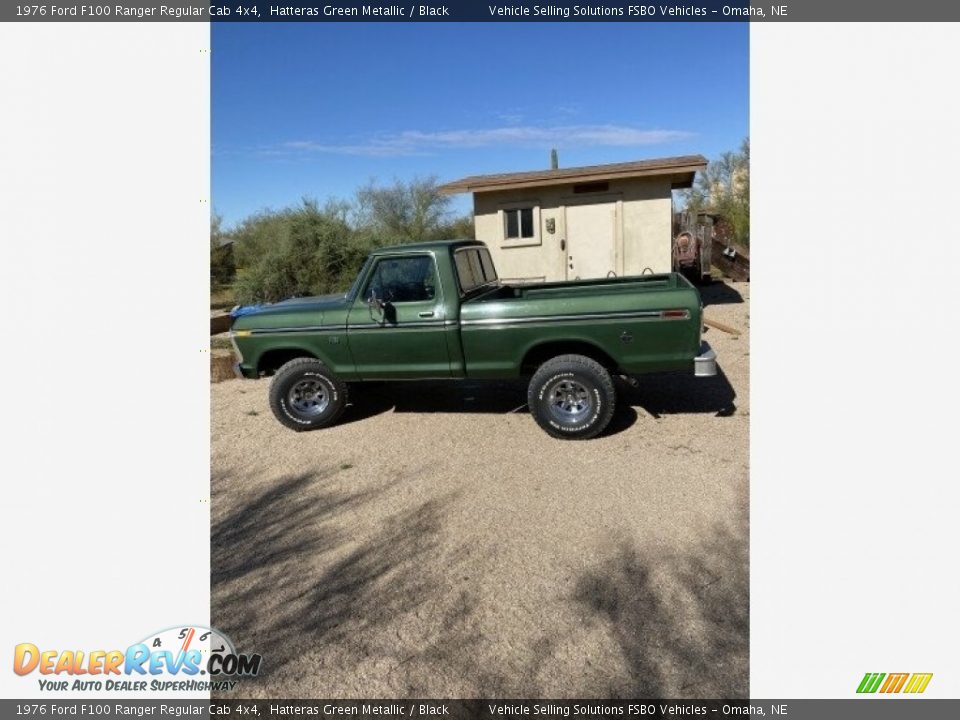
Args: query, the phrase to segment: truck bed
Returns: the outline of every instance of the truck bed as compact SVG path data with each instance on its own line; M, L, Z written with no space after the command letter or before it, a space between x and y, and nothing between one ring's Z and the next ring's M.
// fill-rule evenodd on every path
M509 299L532 300L543 298L574 298L582 294L599 295L616 295L670 289L681 287L693 287L681 274L669 273L670 274L647 275L628 277L518 285L503 285L476 298L465 301L465 304Z
M500 377L508 366L522 367L527 356L545 343L561 340L605 349L620 370L628 374L684 369L697 353L700 340L700 298L695 288L678 273L528 285L503 285L464 300L460 308L461 341L467 376Z

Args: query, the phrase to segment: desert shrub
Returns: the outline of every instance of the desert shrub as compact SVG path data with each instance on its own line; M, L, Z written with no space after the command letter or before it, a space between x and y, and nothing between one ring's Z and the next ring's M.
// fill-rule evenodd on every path
M232 241L232 261L237 268L234 288L238 302L245 304L277 301L297 296L339 293L347 290L370 251L377 247L421 241L474 236L472 217L451 218L448 210L449 198L439 192L435 178L415 179L408 182L397 181L388 187L371 183L357 191L354 201L330 200L321 208L316 201L305 199L295 207L260 212L245 219L228 234Z
M437 239L436 232L444 224L451 198L440 192L436 177L425 178L414 178L406 182L398 180L388 186L378 185L372 182L357 191L354 212L358 227L372 230L384 237L389 237L401 243Z
M227 285L233 281L236 270L233 252L233 246L229 237L221 229L221 217L215 214L211 217L210 238L210 275L212 287Z
M307 200L301 206L275 213L263 213L243 222L235 233L237 262L244 268L239 274L236 289L238 299L241 303L272 302L292 297L343 292L348 288L370 247L357 239L342 217L321 210L315 202Z

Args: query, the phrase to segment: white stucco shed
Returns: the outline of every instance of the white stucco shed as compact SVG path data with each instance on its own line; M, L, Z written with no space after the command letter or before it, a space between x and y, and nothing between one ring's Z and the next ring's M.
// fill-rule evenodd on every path
M504 281L529 282L581 279L671 271L672 190L691 187L696 172L705 169L708 160L699 155L580 167L467 177L441 186L441 190L447 194L466 192L473 193L476 238L488 244L501 277Z

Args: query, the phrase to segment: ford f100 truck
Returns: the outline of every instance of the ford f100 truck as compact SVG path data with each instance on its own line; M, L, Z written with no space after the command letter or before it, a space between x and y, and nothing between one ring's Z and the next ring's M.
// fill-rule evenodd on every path
M346 295L299 298L235 312L231 333L239 359L238 372L249 379L274 374L269 394L272 411L280 422L296 431L331 426L346 407L349 384L369 381L439 379L508 379L529 377L528 406L535 420L545 431L556 438L587 439L601 433L612 417L616 400L615 375L629 376L668 371L686 371L702 377L716 374L716 353L701 341L702 305L698 291L678 273L513 286L499 281L487 246L472 239L414 244L379 249L370 254Z

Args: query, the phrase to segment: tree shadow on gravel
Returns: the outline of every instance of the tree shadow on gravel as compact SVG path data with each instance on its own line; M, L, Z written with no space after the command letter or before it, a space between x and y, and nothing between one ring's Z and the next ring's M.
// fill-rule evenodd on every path
M371 491L338 491L337 470L282 478L265 491L235 501L228 478L214 478L214 518L211 535L211 623L231 638L241 652L259 653L264 657L258 677L242 681L232 695L275 697L342 697L346 696L405 697L509 696L533 685L527 648L506 659L509 670L485 663L482 648L490 639L479 608L476 548L443 542L444 520L457 498L454 493L407 505L366 527L357 529L351 522L354 513L379 512L396 501L406 478L398 477ZM545 658L545 650L537 645L530 652Z
M509 612L509 605L481 607L475 588L465 588L454 598L445 600L436 617L435 628L422 649L399 663L394 672L402 675L408 697L434 697L439 696L471 698L510 698L543 696L538 676L541 669L551 658L559 636L545 634L530 643L518 641L510 643L510 651L506 653L492 649L505 639L513 639L509 632L481 619L488 612Z
M588 628L602 628L603 654L622 664L623 671L585 685L578 669L557 658L586 656L588 645L580 646L582 628L568 624L539 628L521 640L502 635L497 616L524 610L500 604L485 587L481 569L495 550L458 543L444 528L458 500L454 493L421 500L404 495L407 473L390 478L372 489L354 490L337 467L313 473L283 477L261 491L244 493L226 473L213 478L211 546L211 623L231 637L239 651L263 655L259 677L242 681L233 695L277 697L540 697L545 686L566 687L582 697L747 697L748 662L748 556L746 516L735 531L719 525L689 551L678 554L641 552L628 538L612 542L598 566L566 581L553 600L589 618ZM556 654L559 646L574 642L571 653Z
M264 659L258 679L249 681L246 691L302 659L305 652L339 643L348 644L352 652L365 654L364 642L377 628L408 612L435 592L430 570L449 497L432 499L385 517L373 532L356 533L363 538L358 542L342 516L378 498L402 478L396 478L375 490L352 492L336 489L332 481L335 471L284 477L267 491L231 504L224 489L214 495L215 514L211 532L211 615L214 626L228 634L242 651L260 653ZM230 487L229 479L214 479L214 487Z
M749 573L748 535L745 510L743 527L735 530L717 524L692 553L666 556L643 553L626 540L614 543L607 560L578 579L573 599L606 627L626 665L625 675L610 679L608 687L584 688L588 695L603 697L668 698L745 698L749 696Z

